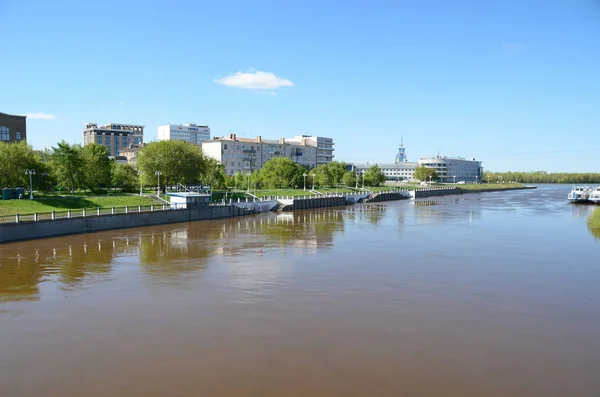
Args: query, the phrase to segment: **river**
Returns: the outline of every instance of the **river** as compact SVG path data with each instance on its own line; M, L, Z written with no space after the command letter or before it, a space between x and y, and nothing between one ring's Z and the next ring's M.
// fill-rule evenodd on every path
M567 204L568 185L541 185L535 190L472 194L413 201L408 200L283 214L270 213L240 218L124 230L0 245L0 397L208 396L303 396L584 397L600 396L600 242L585 225L593 206Z

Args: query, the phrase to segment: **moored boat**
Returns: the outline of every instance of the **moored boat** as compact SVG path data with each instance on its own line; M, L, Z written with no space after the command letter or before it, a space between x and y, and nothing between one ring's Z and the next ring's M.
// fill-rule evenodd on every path
M588 198L588 200L593 202L596 204L600 204L600 186L596 186L591 192Z
M568 196L568 200L573 203L584 202L588 201L591 193L592 193L592 189L590 187L586 186L577 186L572 189Z

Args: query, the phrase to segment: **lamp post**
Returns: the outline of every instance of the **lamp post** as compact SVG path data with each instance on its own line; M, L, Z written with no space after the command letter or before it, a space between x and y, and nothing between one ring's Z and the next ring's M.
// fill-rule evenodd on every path
M478 175L476 175L475 178L476 182L475 182L477 185L478 181Z
M158 180L157 192L157 196L160 197L160 176L162 175L162 171L155 171L155 175L157 176Z
M362 175L362 189L364 189L364 181L365 175L364 170L361 175Z
M305 173L303 173L304 183L304 191L306 191L306 180L307 174Z
M429 177L430 181L430 185L431 184L432 178L431 174Z
M29 175L30 179L30 200L33 200L33 196L32 181L32 176L35 175L35 170L33 169L26 169L25 173Z
M138 174L140 178L140 196L144 195L143 194L142 192L143 188L143 180L142 176L146 173L143 171L138 171Z
M312 178L312 189L314 192L315 186L314 186L315 184L315 174L313 174L315 173L311 174Z
M454 184L456 184L456 176L455 175L453 176L454 180Z
M247 172L248 184L247 192L250 193L250 179L251 173L249 172Z

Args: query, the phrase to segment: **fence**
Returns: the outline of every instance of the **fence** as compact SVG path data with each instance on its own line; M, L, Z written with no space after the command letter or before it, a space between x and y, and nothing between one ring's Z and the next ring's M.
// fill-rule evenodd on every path
M104 208L88 208L72 210L58 211L54 211L45 213L23 214L8 215L0 216L0 223L17 223L34 222L51 220L90 217L119 214L148 212L163 211L186 209L188 205L171 203L170 205L165 204L161 205L154 205L144 206L140 205L136 206L112 207ZM223 205L219 203L214 205Z

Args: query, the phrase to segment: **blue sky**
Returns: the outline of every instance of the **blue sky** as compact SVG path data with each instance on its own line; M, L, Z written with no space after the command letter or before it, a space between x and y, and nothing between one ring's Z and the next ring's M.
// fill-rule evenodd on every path
M210 125L214 137L234 132L241 136L285 137L304 133L335 138L337 159L348 161L392 162L402 135L410 161L435 153L481 159L488 170L600 171L600 0L376 1L150 1L0 0L0 112L28 114L28 142L39 149L63 139L82 144L82 132L85 122L144 124L146 142L156 137L158 124L191 122Z

